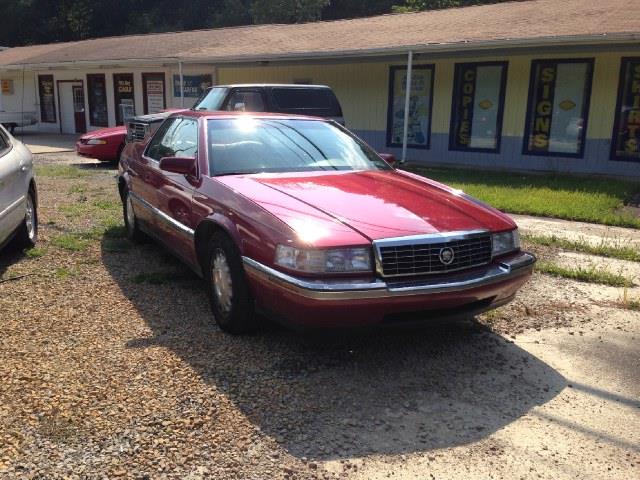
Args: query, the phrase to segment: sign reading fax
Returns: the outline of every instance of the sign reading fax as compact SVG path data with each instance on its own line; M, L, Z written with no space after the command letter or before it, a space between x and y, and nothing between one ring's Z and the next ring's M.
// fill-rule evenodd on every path
M212 85L212 76L209 74L205 74L201 75L183 75L183 87L184 97L198 97L202 94L204 90ZM181 97L180 82L180 75L173 75L174 97Z

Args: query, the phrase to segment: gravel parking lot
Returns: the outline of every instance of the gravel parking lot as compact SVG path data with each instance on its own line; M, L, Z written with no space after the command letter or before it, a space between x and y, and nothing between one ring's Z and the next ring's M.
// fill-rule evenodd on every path
M269 325L255 336L233 337L222 333L213 323L200 279L154 243L136 247L124 239L113 166L95 164L67 154L37 156L41 231L39 248L25 254L11 250L0 253L0 478L325 478L506 479L639 478L640 470L640 313L623 306L624 295L640 298L640 291L577 282L536 273L512 304L468 323L440 325L413 331L377 331L355 334L304 335ZM561 257L564 252L537 246L536 253L545 258ZM619 264L619 268L637 270L637 262ZM585 254L578 261L599 261Z

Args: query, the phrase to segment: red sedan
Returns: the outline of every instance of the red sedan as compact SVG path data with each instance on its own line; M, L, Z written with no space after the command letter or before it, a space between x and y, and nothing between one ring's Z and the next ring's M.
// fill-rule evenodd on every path
M296 326L341 327L416 322L432 319L467 317L508 303L532 273L535 257L520 250L517 226L508 216L444 185L394 168L351 132L328 120L275 114L254 115L186 111L171 115L148 141L126 145L119 167L119 185L128 235L137 241L148 235L160 241L206 279L213 316L223 330L233 333L250 332L257 324L256 310Z
M115 126L117 127L105 128L87 133L81 136L76 143L76 151L79 155L90 158L94 158L103 161L117 161L124 147L127 131L125 126Z

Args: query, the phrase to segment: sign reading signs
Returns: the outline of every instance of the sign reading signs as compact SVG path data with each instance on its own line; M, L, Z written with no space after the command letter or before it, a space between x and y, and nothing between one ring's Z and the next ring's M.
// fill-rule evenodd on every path
M551 133L551 124L553 109L555 83L557 71L557 65L553 64L540 64L539 69L539 80L536 86L533 118L532 139L530 149L533 152L548 152Z
M183 87L182 89L184 97L199 98L203 92L212 85L212 76L209 74L203 74L201 75L183 75ZM181 98L180 81L180 75L173 75L174 92L173 95L177 98Z
M56 112L54 90L54 80L53 75L38 75L38 88L40 100L40 105L41 121L45 123L56 123Z
M13 80L9 79L3 79L1 80L0 81L1 91L3 95L11 95L14 93L13 84Z
M617 108L612 146L612 159L627 161L640 161L640 58L627 58L623 60L618 97L618 108Z

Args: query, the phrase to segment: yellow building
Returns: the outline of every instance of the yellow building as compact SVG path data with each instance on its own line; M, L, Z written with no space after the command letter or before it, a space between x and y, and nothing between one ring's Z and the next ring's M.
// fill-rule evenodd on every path
M260 83L310 83L331 85L340 100L347 126L378 150L393 153L408 160L433 165L451 164L504 169L592 173L640 178L640 17L632 14L633 0L535 0L437 11L295 25L266 25L188 32L122 37L16 48L0 52L0 76L4 93L0 100L0 110L26 105L40 114L38 130L76 132L122 123L124 112L140 114L167 107L189 106L203 84Z

